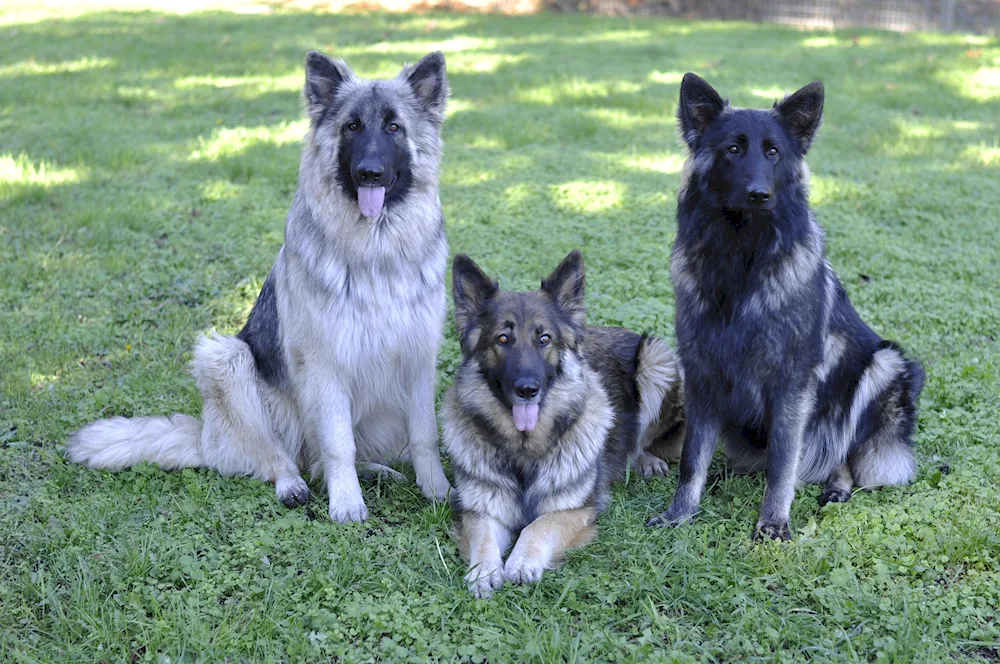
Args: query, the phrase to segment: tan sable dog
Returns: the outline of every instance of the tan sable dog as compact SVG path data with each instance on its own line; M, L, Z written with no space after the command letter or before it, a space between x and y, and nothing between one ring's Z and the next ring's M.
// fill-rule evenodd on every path
M663 341L621 329L585 326L583 262L579 252L572 252L535 292L504 292L466 256L456 256L453 269L453 289L463 360L442 410L444 440L452 459L460 518L461 547L471 567L465 579L475 597L487 597L507 579L519 584L538 581L544 569L554 566L568 548L581 546L596 536L595 519L608 503L611 481L622 476L629 463L646 476L667 473L665 458L677 451L683 430L682 376L677 358ZM504 565L502 555L518 530L520 535Z

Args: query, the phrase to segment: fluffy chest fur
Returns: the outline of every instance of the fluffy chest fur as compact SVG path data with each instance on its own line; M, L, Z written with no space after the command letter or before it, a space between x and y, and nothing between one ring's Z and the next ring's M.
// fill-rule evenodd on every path
M550 391L541 409L537 426L532 432L520 432L515 428L510 409L495 398L475 361L467 361L462 365L446 398L442 413L445 443L453 462L459 501L463 509L491 515L512 529L519 529L543 513L582 507L592 500L597 487L606 440L614 419L613 409L596 373L586 366L580 358L575 357L567 365L555 388Z
M676 329L686 375L705 384L714 402L728 406L730 410L744 410L752 403L757 410L767 389L788 381L790 375L806 383L822 358L824 331L829 316L828 285L829 274L823 254L823 234L810 216L797 229L732 227L717 219L684 218L685 232L679 234L673 250L671 271L677 300Z
M403 206L406 216L389 211L377 223L363 218L339 197L311 199L300 191L289 218L285 243L275 267L275 277L282 282L284 298L277 303L284 329L284 347L290 373L294 375L309 355L309 366L317 365L337 374L353 393L382 394L390 400L408 396L396 393L407 382L396 379L435 355L446 309L444 278L447 247L436 195L413 193L414 205Z

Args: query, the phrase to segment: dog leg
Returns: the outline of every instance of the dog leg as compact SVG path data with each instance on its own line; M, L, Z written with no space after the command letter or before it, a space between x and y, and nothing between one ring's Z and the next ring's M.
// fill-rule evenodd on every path
M753 539L790 539L789 518L790 510L794 497L805 426L812 403L807 390L799 390L787 396L775 406L769 427L769 437L766 455L766 485L759 517L753 532Z
M287 507L295 507L304 505L311 500L311 493L305 481L301 476L288 474L287 476L280 478L276 481L276 494L280 502Z
M706 482L708 469L718 444L721 427L718 421L701 407L695 405L695 399L686 399L689 406L679 472L679 483L671 505L665 512L647 521L646 526L678 525L692 518L698 513L701 498Z
M889 485L902 485L913 481L917 468L912 439L917 413L916 401L922 380L922 372L919 366L906 360L900 349L889 342L883 342L884 347L875 352L869 365L863 373L852 401L851 420L861 429L860 419L864 417L871 418L868 428L872 431L866 439L856 441L848 461L856 486L868 488Z
M486 515L468 512L462 514L461 535L461 547L469 561L469 570L465 576L465 580L470 592L478 599L487 598L504 583L502 554L510 540L510 530L497 520Z
M304 413L307 427L307 435L315 442L320 455L320 464L325 478L329 499L329 515L332 520L339 523L365 521L369 514L363 499L356 467L356 450L352 424L350 398L335 380L311 379L303 382L302 400L307 406Z
M300 454L303 443L302 425L293 403L285 397L270 390L265 390L267 404L273 423L274 430L280 443L277 447L277 459L275 465L275 476L276 494L280 502L287 507L293 507L304 505L310 501L312 496L308 486L302 477L296 460Z
M408 432L411 449L410 454L414 469L417 485L429 500L437 502L444 502L452 489L445 475L441 461L434 401L435 395L434 385L436 361L432 361L428 364L420 368L412 389L408 415Z
M203 427L202 446L208 463L225 475L251 475L274 483L278 500L286 506L293 507L307 503L311 495L295 461L301 445L301 429L293 407L279 394L259 379L251 350L246 343L234 337L211 335L201 339L196 348L192 369L203 396Z
M851 497L854 480L848 464L845 463L835 470L830 476L823 490L818 499L819 506L823 506L829 503L843 503L848 501Z
M523 529L513 549L504 566L504 577L514 583L523 584L538 582L544 570L552 567L561 560L567 549L582 546L595 538L597 533L595 524L596 514L594 507L585 507L580 509L565 510L544 514Z

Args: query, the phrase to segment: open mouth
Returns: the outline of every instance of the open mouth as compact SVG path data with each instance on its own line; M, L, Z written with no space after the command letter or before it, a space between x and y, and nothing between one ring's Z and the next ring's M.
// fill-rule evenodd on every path
M391 187L396 178L394 176L387 186L358 186L357 190L358 204L363 215L370 218L378 217L383 210L386 191Z

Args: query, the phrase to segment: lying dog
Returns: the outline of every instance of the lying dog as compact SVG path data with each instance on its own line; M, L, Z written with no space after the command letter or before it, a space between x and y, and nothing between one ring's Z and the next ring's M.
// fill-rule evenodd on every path
M471 567L465 579L475 597L487 597L507 579L517 583L535 582L558 561L566 549L584 544L596 536L595 519L608 503L611 481L622 476L630 463L643 475L662 475L668 471L664 458L676 453L683 429L682 375L674 353L661 340L618 329L585 326L583 262L579 252L572 252L535 292L504 292L466 256L456 256L453 269L453 291L463 359L442 411L445 444L452 460L457 493L461 547ZM502 555L517 531L521 533L505 565Z

